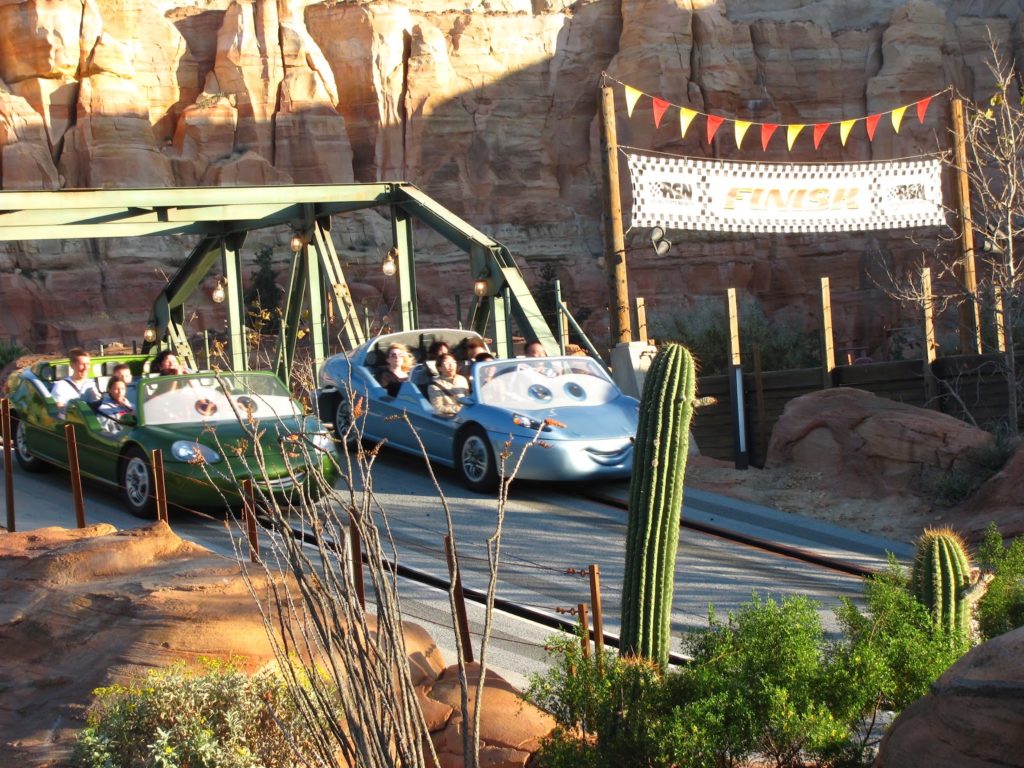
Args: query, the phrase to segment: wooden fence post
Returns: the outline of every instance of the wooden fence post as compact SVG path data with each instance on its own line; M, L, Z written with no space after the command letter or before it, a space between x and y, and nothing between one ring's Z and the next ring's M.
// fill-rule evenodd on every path
M588 572L589 576L594 630L595 654L599 673L603 671L603 616L600 586L600 572L598 564L591 564Z
M940 411L938 386L932 365L936 358L936 346L933 310L932 286L930 268L924 267L921 271L921 287L924 329L924 342L923 369L926 405Z
M15 503L13 489L13 445L14 441L11 432L12 421L10 411L10 402L8 398L2 398L0 402L0 430L3 436L4 466L6 513L6 530L11 533L15 532Z
M730 342L730 356L729 377L730 393L733 410L734 461L736 469L747 469L749 465L749 452L745 408L745 398L740 350L738 311L736 291L733 287L727 290L727 300Z
M587 607L585 603L579 603L577 609L581 630L581 641L582 655L584 659L589 659L590 655L589 626L587 611Z
M259 563L259 548L258 533L255 516L255 506L254 489L252 480L247 478L242 482L243 494L243 512L246 527L250 553L250 561L253 563Z
M77 528L85 528L83 491L78 459L76 438L73 424L65 424L65 435L67 443L70 476L76 517Z
M349 526L350 534L350 547L353 566L353 583L360 606L365 612L365 597L364 574L363 569L361 535L356 521L350 512Z
M169 519L165 483L164 466L162 456L162 451L159 449L154 449L151 454L154 483L154 493L155 499L157 520L162 521L169 524Z
M463 649L463 653L466 663L472 663L474 659L471 636L469 627L461 576L453 541L449 535L444 535L444 542L450 577L453 582L455 602L457 627Z
M637 339L642 342L647 343L649 339L646 315L645 301L643 297L636 297L637 329Z
M833 387L833 373L836 367L829 277L821 277L820 282L821 320L820 332L821 336L822 364L823 368L822 375L823 388L827 389Z

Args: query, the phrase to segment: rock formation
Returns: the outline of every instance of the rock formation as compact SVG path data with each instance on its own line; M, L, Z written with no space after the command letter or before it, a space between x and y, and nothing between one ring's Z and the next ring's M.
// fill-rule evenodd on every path
M587 326L598 343L607 343L606 281L601 268L601 173L597 118L601 72L676 104L732 118L779 123L832 121L883 112L954 86L972 98L987 99L992 81L986 67L990 36L1012 61L1019 45L1022 2L945 0L830 2L591 0L476 0L455 7L433 0L273 0L22 0L0 4L0 183L4 190L110 187L321 183L402 179L414 183L477 227L507 244L534 285L544 265L555 270L571 307L591 311ZM912 265L922 252L950 247L929 231L864 234L757 236L679 232L667 256L653 255L642 230L629 236L631 292L646 299L650 313L677 311L687 297L722 294L728 286L756 296L770 309L794 305L813 323L817 279L830 276L838 347L875 347L900 320L900 308L877 287L872 273ZM0 244L0 334L37 349L138 337L152 298L192 244L185 237L153 240ZM842 146L833 134L815 151L807 131L789 152L780 138L764 154L755 139L740 152L724 131L710 147L697 128L680 139L678 121L666 120L655 130L648 98L627 118L620 89L617 100L620 144L680 154L761 160L832 161L907 157L948 145L949 100L937 97L923 126L910 118L899 135L883 124L870 144L861 128ZM431 322L452 322L455 292L471 297L471 279L463 255L428 231L418 235L421 314ZM388 245L388 225L377 214L338 220L333 233L354 283L364 284L371 308L387 305L375 269ZM276 245L280 264L288 259L286 232L248 243ZM75 286L75 301L51 302L67 285Z
M66 765L77 730L84 726L84 715L94 690L177 660L194 661L203 657L233 661L250 672L275 659L262 616L239 572L239 565L175 535L165 523L157 524L121 532L106 524L80 529L46 528L23 533L0 533L0 685L5 693L0 711L0 748L4 764L36 767ZM447 667L433 639L418 624L403 625L412 675L442 766L461 764L462 725L456 667ZM488 670L481 726L481 764L501 768L521 768L539 745L539 739L554 727L553 719L521 700L512 687L494 672ZM474 691L480 668L476 664L466 671ZM262 572L251 572L257 591L262 583Z

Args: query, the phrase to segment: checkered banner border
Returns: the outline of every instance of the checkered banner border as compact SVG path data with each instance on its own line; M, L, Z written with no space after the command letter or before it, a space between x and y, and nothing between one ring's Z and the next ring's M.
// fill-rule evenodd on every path
M941 186L941 164L938 159L837 164L771 164L646 155L626 151L633 192L632 226L731 232L778 233L840 232L937 226L945 223Z

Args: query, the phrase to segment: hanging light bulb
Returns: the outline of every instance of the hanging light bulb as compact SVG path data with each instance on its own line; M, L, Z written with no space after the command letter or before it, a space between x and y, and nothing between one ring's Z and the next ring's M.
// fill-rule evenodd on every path
M392 248L386 254L382 264L382 270L384 275L388 277L394 276L397 271L397 263L395 259L397 253L396 249Z
M474 283L473 290L475 295L481 298L488 296L490 291L488 281L485 275L481 275Z
M290 241L290 245L291 249L294 253L298 253L302 250L306 243L304 238L298 234L294 234Z
M154 342L156 339L156 329L151 325L147 325L144 331L143 336L145 342L150 343Z
M211 292L211 298L213 302L219 304L224 302L226 298L226 279L222 277L217 278L214 286Z

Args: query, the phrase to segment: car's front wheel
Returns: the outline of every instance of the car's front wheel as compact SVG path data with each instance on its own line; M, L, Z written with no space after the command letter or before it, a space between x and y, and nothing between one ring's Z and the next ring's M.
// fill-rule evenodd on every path
M27 440L27 424L22 420L12 416L14 440L13 444L15 457L19 465L24 471L35 473L41 472L48 468L48 464L31 452Z
M334 428L338 440L350 448L354 446L358 438L358 432L353 417L352 403L348 391L339 391L337 398L337 406L335 412Z
M130 512L137 517L148 519L154 519L156 515L154 476L150 462L145 453L137 447L130 447L121 462L121 473L120 477L123 499Z
M455 462L456 470L465 486L471 490L483 493L493 492L498 486L499 478L494 455L485 431L477 425L470 425L458 435L455 453Z

